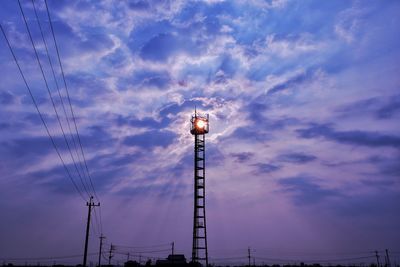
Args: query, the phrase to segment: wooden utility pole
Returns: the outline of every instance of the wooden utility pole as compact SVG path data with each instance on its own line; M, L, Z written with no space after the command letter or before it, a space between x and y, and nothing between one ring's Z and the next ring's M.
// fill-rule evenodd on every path
M375 254L377 262L377 267L380 267L380 264L378 251L375 251Z
M387 267L391 267L391 265L389 255L388 249L385 250L386 256L386 263Z
M114 249L112 243L110 246L109 254L109 258L108 265L111 265L111 258L114 256L112 255L113 249Z
M251 265L251 254L250 247L248 247L248 266L250 267Z
M101 234L100 238L99 236L100 240L100 244L99 253L98 263L98 267L101 267L101 261L102 251L103 239L106 239L104 238L106 237Z
M86 267L87 259L88 242L90 226L91 213L92 207L99 206L100 206L100 203L96 204L93 203L93 196L91 196L89 200L90 201L85 204L88 206L88 214L86 231L86 235L84 252L83 267Z

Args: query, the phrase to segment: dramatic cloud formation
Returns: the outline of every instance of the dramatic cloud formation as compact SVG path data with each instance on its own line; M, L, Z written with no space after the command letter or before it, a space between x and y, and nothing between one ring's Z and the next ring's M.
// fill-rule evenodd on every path
M400 78L399 73L400 51L400 3L396 1L186 1L48 1L70 98L66 94L44 1L34 0L56 76L54 80L31 1L21 1L68 143L65 141L34 54L18 3L14 1L1 1L0 20L71 177L67 173L56 153L28 93L3 36L0 40L1 79L0 90L0 258L74 255L83 253L87 191L93 191L82 160L69 105L71 101L92 182L102 206L94 217L89 251L96 252L100 231L106 235L108 244L142 246L175 242L176 251L190 258L193 208L193 138L190 133L189 120L194 108L210 114L210 132L207 136L207 219L210 257L214 259L245 254L248 246L254 248L257 259L322 259L309 253L326 253L332 259L343 253L364 253L373 257L372 250L398 250L400 214L397 207L400 202ZM122 263L127 255L116 255L113 261ZM166 251L148 257L166 257ZM84 199L80 197L71 180L76 183ZM80 258L65 261L79 263Z

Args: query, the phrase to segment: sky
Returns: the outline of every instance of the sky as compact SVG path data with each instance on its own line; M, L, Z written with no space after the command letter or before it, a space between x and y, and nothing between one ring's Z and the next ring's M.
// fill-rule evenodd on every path
M190 133L190 118L195 108L210 115L210 131L206 138L206 192L209 257L217 261L225 257L246 257L249 246L257 262L279 259L307 260L364 257L356 262L375 262L374 251L388 250L393 261L400 263L400 163L400 16L400 1L303 1L285 0L123 1L47 1L69 95L92 183L101 208L94 208L89 247L91 253L98 251L100 232L106 236L105 251L113 244L119 249L112 261L121 263L126 259L121 246L142 247L175 243L175 252L191 256L193 213L193 137ZM0 88L0 259L46 257L83 254L88 195L93 193L84 167L70 110L44 1L34 0L37 18L31 1L21 0L22 6L59 118L77 165L73 163L41 72L17 0L2 0L0 4L0 21L55 143L82 197L69 178L48 136L3 36L0 40L1 81ZM54 79L46 52L46 45L55 71ZM169 251L146 253L164 258ZM79 264L81 256L67 261ZM42 27L45 46L37 23Z

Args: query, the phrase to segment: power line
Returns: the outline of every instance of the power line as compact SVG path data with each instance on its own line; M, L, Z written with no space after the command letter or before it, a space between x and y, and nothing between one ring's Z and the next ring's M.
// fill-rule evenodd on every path
M44 36L42 27L39 18L34 1L35 0L31 0L35 15L42 39L45 49L47 57L52 73L53 77L57 90L63 111L64 112L68 127L72 142L75 149L76 154L78 158L78 161L83 172L83 174L85 174L85 170L82 164L82 163L75 140L73 136L71 127L65 107L63 97L62 97L60 88L57 80L52 61L50 57L50 52L49 54L47 43Z
M13 50L12 49L11 45L1 24L0 23L0 27L4 37L5 37L7 44L16 64L27 89L37 111L43 124L50 139L52 144L56 151L58 156L62 162L63 166L75 188L83 200L85 201L85 199L81 191L75 182L60 153L50 132L41 112L29 86L20 66Z
M114 250L118 251L125 253L131 252L140 253L157 253L171 251L171 249L170 248L161 250L154 250L150 251L142 250L144 251L132 250L129 251L125 250L121 250L117 248ZM117 247L119 246L114 246L114 248Z
M86 186L84 180L81 175L70 146L63 127L51 92L49 86L48 82L35 45L26 17L21 4L20 0L18 0L18 4L33 48L36 58L38 64L54 110L66 144L72 160L76 171L79 177L83 187L87 194L90 195L88 190L89 186ZM56 150L59 157L62 162L64 167L82 198L84 199L82 193L77 185L73 179L70 172L63 159L51 134L35 100L29 86L21 69L19 65L15 55L2 27L2 31L6 39L15 61L16 62L21 74L35 104L35 106L39 114L48 134L51 139L53 145ZM57 81L46 42L44 36L43 32L36 9L34 1L32 0L33 7L37 21L41 34L42 39L45 47L47 56L53 75L59 95L62 105L63 101L59 87ZM73 137L71 127L69 126L70 132L80 164L81 169L83 170L82 174L85 175L85 170L82 165L76 144ZM69 125L68 117L64 105L63 105L63 110ZM97 198L98 198L93 186L92 182L90 181L93 191ZM86 260L87 240L86 236L85 255ZM83 149L81 143L80 146L83 154ZM97 218L97 214L95 219L98 225ZM88 171L87 164L85 169ZM77 131L77 127L75 123L76 132ZM72 105L70 105L72 113ZM90 176L88 172L88 176L90 180ZM74 116L73 112L71 116ZM90 223L88 220L88 226Z
M100 227L99 220L97 218L98 215L97 214L95 206L93 209L95 216L94 215L95 219L95 223L98 233L96 234L100 235L102 234L101 225ZM99 207L100 209L100 206Z
M313 255L323 256L332 255L336 256L337 255L355 255L353 256L359 255L361 256L366 254L368 255L372 253L374 253L374 251L360 251L350 252L340 251L336 251L326 252L328 251L322 252L315 252L296 250L291 250L287 249L289 250L285 250L285 253L292 255L310 256ZM255 249L254 252L268 253L272 254L277 252L276 250L270 249ZM232 250L233 253L236 250Z
M76 134L81 152L87 176L89 179L90 185L94 195L97 201L100 202L100 200L94 187L88 166L86 158L79 133L78 128L76 122L76 118L73 109L67 85L63 68L60 54L58 46L52 21L48 5L47 0L44 0L46 8L47 16L49 21L51 32L53 38L54 44L62 77L69 105L71 114L75 129ZM99 220L97 217L97 213L95 211L95 219L97 224L100 220L100 234L104 233L103 232L101 212L101 207L99 207ZM69 121L68 116L66 116L69 129L70 127ZM72 131L70 128L71 135L72 137ZM75 145L75 140L74 143Z
M25 258L0 258L0 260L9 261L22 261L27 260L25 261L42 260L48 260L61 259L76 258L84 256L82 255L84 254L81 254L77 255L60 256L48 257L43 257ZM97 251L92 253L88 253L88 255L98 255Z
M101 209L101 205L99 208L99 219L100 223L101 235L103 232L102 217Z
M218 258L210 258L210 260L215 261L231 260L247 259L249 257L245 256L240 256L236 257L232 257Z
M87 163L81 140L77 126L76 121L75 115L74 114L70 97L68 90L68 88L65 77L64 71L62 65L61 59L57 43L55 36L54 30L50 14L47 2L47 0L44 0L48 17L51 30L55 46L59 64L64 84L70 109L74 124L76 133L81 150L84 161L85 166L89 179L94 195L95 196L97 201L100 202L93 185Z
M170 243L166 243L153 245L145 246L134 246L118 245L112 245L115 247L119 247L135 249L144 249L149 248L166 247L166 246L170 247L171 243L170 241Z
M305 262L333 262L348 261L364 259L370 258L374 258L376 256L372 256L373 255L369 256L357 257L349 258L331 259L317 259L311 260L293 259L283 259L275 258L257 257L254 258L258 259L271 261L290 262L300 262L298 261Z
M21 5L20 0L18 0L18 2L25 24L32 46L34 50L37 62L41 71L42 76L44 81L51 101L60 127L65 141L68 149L70 153L71 157L72 160L81 182L83 187L85 191L88 195L90 198L90 194L87 189L80 173L78 169L70 147L68 142L62 125L55 105L54 100L51 93L42 65L41 65L39 57L29 28L24 12Z
M141 254L130 254L130 256L138 258L137 257L151 258L158 259L162 259L164 258L157 257L153 255L145 254L139 253ZM127 252L123 253L125 252L119 252L113 251L114 254L123 255L127 255Z
M90 221L91 227L90 229L93 235L94 234L96 236L100 236L100 233L98 227L97 229L97 224L94 223L93 220ZM95 210L95 207L93 207L93 210Z

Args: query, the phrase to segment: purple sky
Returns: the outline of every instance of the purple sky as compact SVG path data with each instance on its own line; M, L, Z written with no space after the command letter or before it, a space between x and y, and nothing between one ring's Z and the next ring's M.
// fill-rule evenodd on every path
M400 264L400 150L400 16L400 1L286 1L282 0L192 1L48 1L50 11L79 132L93 183L100 200L102 229L108 245L146 246L175 242L176 251L190 257L192 240L193 138L189 131L189 119L195 107L210 114L210 132L207 136L207 219L210 258L245 257L249 245L258 262L274 259L334 259L374 256L372 251L388 249ZM0 41L1 80L0 89L0 258L45 257L82 254L87 208L68 177L46 133L5 41L2 35ZM8 37L47 124L74 180L87 198L73 165L40 71L17 1L5 0L0 2L0 21ZM57 93L31 1L22 0L22 5L62 123L69 139L67 120ZM34 0L64 101L67 101L44 1ZM88 251L98 251L100 227L94 219ZM113 259L122 262L127 256L118 255ZM374 257L356 261L374 262ZM79 257L64 262L81 262ZM168 252L153 254L164 258Z

